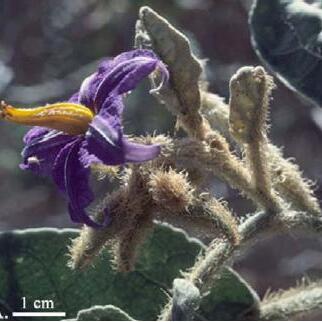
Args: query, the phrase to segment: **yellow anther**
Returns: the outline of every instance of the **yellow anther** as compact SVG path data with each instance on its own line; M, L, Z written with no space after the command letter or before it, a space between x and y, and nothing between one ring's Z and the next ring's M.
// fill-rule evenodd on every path
M51 104L44 106L33 108L16 108L2 101L0 105L0 118L12 122L26 125L47 127L53 129L59 130L72 135L76 135L83 134L87 131L88 127L94 116L93 112L88 108L83 105L65 102L61 103Z

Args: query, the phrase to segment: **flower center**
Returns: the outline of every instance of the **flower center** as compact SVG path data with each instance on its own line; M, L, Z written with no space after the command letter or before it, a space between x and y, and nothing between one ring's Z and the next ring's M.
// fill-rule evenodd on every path
M34 108L16 108L2 101L0 105L0 118L12 122L25 125L49 127L48 128L59 130L71 135L76 135L83 134L87 131L88 127L94 116L93 112L88 108L83 105L65 102L61 103L51 104Z

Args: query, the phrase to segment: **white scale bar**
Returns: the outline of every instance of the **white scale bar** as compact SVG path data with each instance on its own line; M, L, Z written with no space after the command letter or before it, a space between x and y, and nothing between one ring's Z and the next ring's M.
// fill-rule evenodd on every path
M14 317L65 317L66 315L66 313L64 312L13 312L12 315Z

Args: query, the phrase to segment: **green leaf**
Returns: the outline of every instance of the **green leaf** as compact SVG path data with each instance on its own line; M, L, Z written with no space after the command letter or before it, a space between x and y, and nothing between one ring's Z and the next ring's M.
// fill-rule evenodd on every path
M256 293L238 273L231 269L225 269L219 278L215 282L215 284L208 295L202 300L200 308L198 312L202 317L208 320L254 320L258 319L258 315L259 299Z
M109 264L109 256L106 251L91 269L84 271L72 271L67 266L68 257L66 255L68 246L71 238L75 238L78 234L78 230L36 229L9 232L0 234L0 310L3 314L15 311L22 311L22 297L26 298L27 305L26 310L31 311L37 311L33 306L35 300L52 300L54 304L54 310L67 312L67 318L75 317L79 310L97 305L114 305L127 312L137 320L156 319L162 306L166 303L167 298L166 293L172 286L173 279L180 275L180 270L184 270L193 265L196 255L201 251L201 246L196 240L187 240L184 234L164 226L159 226L147 241L144 246L135 271L130 273L115 273Z
M40 311L33 308L35 300L52 300L54 304L53 310L67 312L67 318L74 318L79 311L85 308L92 308L81 312L79 318L85 319L86 314L93 314L89 319L93 320L103 318L113 317L117 320L125 316L143 320L155 320L167 301L167 294L172 287L173 280L180 275L180 271L185 270L193 265L196 256L202 249L202 245L193 239L188 239L182 231L164 226L158 226L142 248L141 254L135 271L130 273L117 273L113 271L109 263L109 256L106 251L91 269L84 271L71 271L67 266L67 249L71 238L75 238L78 234L78 230L36 229L29 229L22 231L15 231L0 234L0 313L9 315L13 311L23 311L22 302L22 297L26 298L26 311ZM203 317L210 319L234 319L245 316L245 312L254 312L257 299L253 292L237 274L229 270L225 270L221 278L217 280L214 288L208 296L202 300L201 307L195 318ZM177 279L175 285L176 303L182 316L193 317L193 310L198 304L198 290L191 286L191 292L187 291L190 286L183 280Z
M250 16L250 23L252 38L252 42L257 53L277 74L278 77L290 88L295 89L308 98L319 105L322 105L322 92L320 86L322 79L322 39L321 35L322 27L322 14L321 1L314 0L309 3L302 0L255 0Z
M88 309L82 310L78 312L76 319L78 321L129 321L134 320L128 314L117 307L116 307L112 305L107 305L105 306L94 306Z

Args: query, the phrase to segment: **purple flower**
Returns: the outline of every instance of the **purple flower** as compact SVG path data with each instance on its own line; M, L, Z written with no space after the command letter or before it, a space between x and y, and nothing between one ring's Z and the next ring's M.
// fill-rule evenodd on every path
M121 119L123 108L122 96L135 88L140 81L155 70L159 70L164 80L168 80L168 73L164 65L151 50L134 50L123 53L111 60L106 60L98 67L98 71L84 80L78 92L73 95L68 102L64 102L31 109L18 109L2 103L1 114L2 118L14 122L34 126L24 137L25 147L22 152L23 160L21 168L30 170L42 175L51 175L58 188L67 195L69 203L69 210L72 221L85 224L92 227L100 227L109 224L109 218L107 210L104 223L97 223L86 213L86 207L95 199L89 184L90 168L91 163L103 163L107 165L120 165L130 162L144 162L157 157L160 152L160 147L156 145L142 145L129 141L123 134Z

